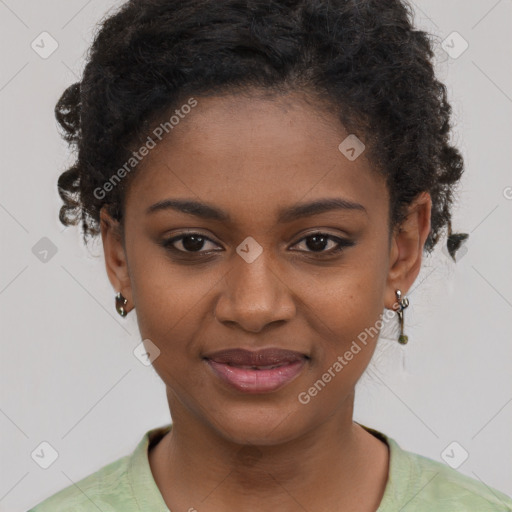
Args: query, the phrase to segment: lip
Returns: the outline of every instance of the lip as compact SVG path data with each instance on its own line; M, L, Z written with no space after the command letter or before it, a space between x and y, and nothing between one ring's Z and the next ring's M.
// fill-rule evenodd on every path
M224 363L239 366L264 366L279 365L298 361L307 357L304 353L297 352L274 347L262 349L256 351L240 348L235 348L227 349L211 353L204 356L207 359L220 363Z
M239 391L246 393L263 393L275 391L288 384L298 376L309 358L306 354L277 348L270 348L254 351L237 348L219 351L205 356L204 358L217 377ZM264 368L270 366L275 368Z

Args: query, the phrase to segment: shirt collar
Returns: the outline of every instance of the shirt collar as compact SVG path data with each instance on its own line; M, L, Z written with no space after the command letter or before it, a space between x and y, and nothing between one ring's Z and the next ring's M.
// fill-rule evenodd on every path
M389 457L388 478L382 499L376 512L386 512L392 510L396 510L396 506L402 502L404 497L410 492L409 486L415 483L415 478L411 478L414 472L413 462L406 452L399 445L395 440L379 431L358 423L363 428L370 433L387 444L389 449Z
M154 479L149 462L148 455L149 446L157 442L171 430L172 424L168 424L150 430L145 434L137 446L130 459L128 470L128 476L133 492L134 497L141 512L149 510L153 512L170 512ZM358 423L363 428L371 434L386 443L389 448L389 465L388 478L383 496L377 512L382 512L393 509L393 505L400 503L402 497L407 495L410 477L413 472L412 463L406 452L401 448L395 440L374 429Z
M170 512L154 479L149 462L148 455L149 446L159 441L164 435L170 431L172 423L149 430L143 437L137 446L130 458L128 470L128 476L132 489L135 501L137 502L139 510L143 512L150 510L153 512Z

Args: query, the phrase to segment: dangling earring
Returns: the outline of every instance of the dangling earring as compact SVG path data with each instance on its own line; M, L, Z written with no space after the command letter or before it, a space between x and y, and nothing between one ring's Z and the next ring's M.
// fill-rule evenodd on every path
M115 297L116 309L120 316L124 317L127 315L127 311L124 307L128 302L126 298L125 298L119 291Z
M399 344L407 344L408 340L408 336L404 334L404 315L403 310L409 306L409 301L407 297L401 298L401 290L396 290L396 295L398 303L398 309L396 310L398 315L400 328L400 334L398 340Z

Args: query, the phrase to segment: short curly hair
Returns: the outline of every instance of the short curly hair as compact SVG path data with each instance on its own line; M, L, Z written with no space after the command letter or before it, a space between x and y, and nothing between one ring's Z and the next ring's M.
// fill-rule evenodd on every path
M365 154L375 170L384 176L390 195L390 229L399 226L405 218L407 207L420 192L427 191L432 197L431 229L424 247L427 252L432 251L444 226L448 227L448 249L452 257L466 234L453 234L451 228L451 209L454 189L464 170L462 154L449 143L451 107L448 102L446 86L436 79L432 61L434 56L430 34L413 28L413 10L406 0L155 0L130 0L101 22L88 56L82 79L65 90L54 109L64 137L77 154L75 163L58 177L58 191L64 203L58 217L64 225L76 225L81 219L84 241L99 234L99 213L104 204L112 217L122 222L127 179L104 195L95 193L131 156L136 145L146 137L153 123L165 118L189 96L223 94L258 89L274 94L296 92L315 96L319 107L326 104L335 112L345 128L366 143Z

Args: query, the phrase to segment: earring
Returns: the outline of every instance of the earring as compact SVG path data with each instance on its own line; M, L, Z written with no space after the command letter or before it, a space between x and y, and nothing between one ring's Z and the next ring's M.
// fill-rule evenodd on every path
M124 307L128 302L126 298L119 292L118 292L115 297L116 309L120 316L125 317L128 313Z
M408 340L408 336L404 334L404 315L403 310L409 306L409 301L407 297L401 298L401 290L396 290L396 295L398 303L398 309L396 310L398 315L400 328L400 334L398 340L399 344L407 344Z

